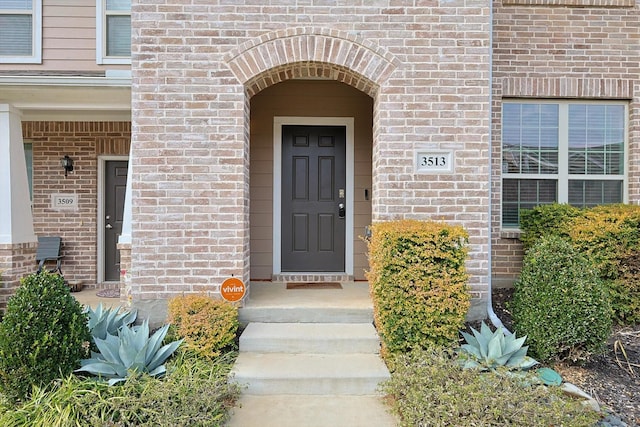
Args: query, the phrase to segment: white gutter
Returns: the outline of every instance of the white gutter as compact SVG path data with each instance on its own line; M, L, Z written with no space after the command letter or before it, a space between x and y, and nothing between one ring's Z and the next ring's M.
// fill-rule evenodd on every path
M121 75L98 77L66 76L4 76L0 75L0 85L7 86L34 86L79 87L130 87L132 79L130 75Z
M488 285L487 314L492 324L497 328L502 328L505 334L512 334L505 327L494 311L492 303L492 226L491 222L492 214L492 152L491 148L493 132L492 131L492 117L493 95L493 25L494 21L493 10L493 2L489 2L490 11L489 58L489 109L488 113L489 117L489 131L488 135L489 139L488 172L488 188L489 194L488 217L488 267L489 265Z

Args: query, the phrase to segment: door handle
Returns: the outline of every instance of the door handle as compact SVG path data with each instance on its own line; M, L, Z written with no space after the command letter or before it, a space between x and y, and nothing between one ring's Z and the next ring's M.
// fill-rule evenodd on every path
M106 224L105 228L107 229L111 229L114 227L110 224Z
M340 219L345 218L345 207L344 203L340 203L338 206L338 215Z

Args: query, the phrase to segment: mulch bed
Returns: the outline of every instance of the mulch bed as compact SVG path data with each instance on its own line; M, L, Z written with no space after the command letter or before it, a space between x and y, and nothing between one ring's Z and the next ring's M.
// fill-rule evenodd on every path
M593 396L605 410L620 418L630 426L640 426L640 324L629 327L615 327L612 334L607 343L607 351L603 356L598 356L583 366L573 366L566 364L558 364L552 367L561 374L564 380L576 385ZM493 289L492 295L494 312L508 330L513 331L513 323L507 303L513 296L513 288L502 289Z

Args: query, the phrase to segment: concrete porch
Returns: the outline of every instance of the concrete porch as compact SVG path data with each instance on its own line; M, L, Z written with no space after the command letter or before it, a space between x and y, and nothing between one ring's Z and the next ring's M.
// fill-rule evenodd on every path
M379 356L380 342L373 324L373 311L367 282L341 282L342 289L287 289L286 283L275 283L251 283L250 297L240 312L240 321L245 327L240 339L240 352L233 370L234 381L243 386L243 394L228 426L257 427L282 426L366 426L373 425L389 427L397 425L397 420L388 413L377 388L379 383L389 378L389 372Z
M285 282L251 282L249 294L245 301L244 307L239 310L239 317L241 325L245 325L251 322L267 322L280 323L287 322L308 323L328 321L336 323L372 323L373 309L367 282L341 282L342 289L315 289L309 288L287 290Z

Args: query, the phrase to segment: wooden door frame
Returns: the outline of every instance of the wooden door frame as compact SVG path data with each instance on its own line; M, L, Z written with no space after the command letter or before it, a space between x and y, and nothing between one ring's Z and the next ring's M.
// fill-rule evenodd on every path
M105 253L104 249L105 241L104 233L105 225L105 207L104 202L106 179L106 161L129 161L129 156L106 155L104 156L98 156L98 169L97 210L97 281L99 284L105 282L105 276L104 272L105 266Z
M289 125L328 126L344 126L346 138L346 195L345 202L346 206L345 227L345 271L336 273L345 273L352 276L354 268L354 246L353 242L354 210L354 117L293 117L274 116L273 130L274 134L273 139L273 274L281 274L281 200L282 170L282 126ZM308 272L295 272L299 274Z

